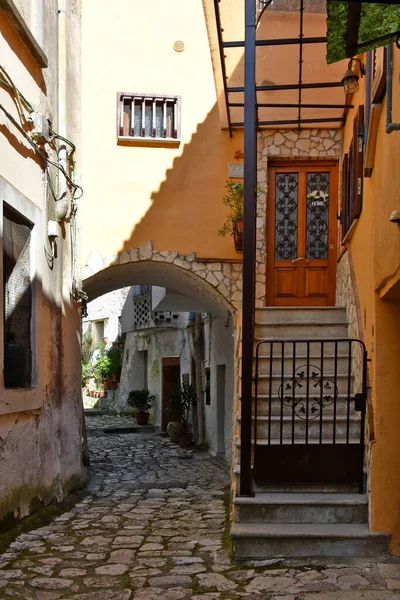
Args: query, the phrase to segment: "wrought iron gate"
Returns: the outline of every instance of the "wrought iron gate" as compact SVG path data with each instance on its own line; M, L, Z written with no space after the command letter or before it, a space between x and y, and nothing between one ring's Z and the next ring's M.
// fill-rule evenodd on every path
M256 350L256 366L254 382L254 453L253 474L256 484L357 484L362 492L363 475L364 433L366 405L366 376L367 354L365 346L362 341L355 339L264 340L258 343Z

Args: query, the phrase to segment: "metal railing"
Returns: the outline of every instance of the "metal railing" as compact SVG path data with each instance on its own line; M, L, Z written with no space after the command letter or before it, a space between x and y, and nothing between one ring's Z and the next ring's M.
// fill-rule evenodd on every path
M365 417L367 388L366 383L367 352L362 341L354 339L289 339L285 340L262 340L256 347L253 418L254 460L254 470L257 477L265 482L276 481L280 478L288 483L291 476L294 483L313 483L318 483L318 471L322 483L358 483L362 486ZM264 467L268 472L268 463L273 456L276 464L271 476L263 475ZM332 470L328 475L318 462L323 455L327 461L326 468ZM280 456L284 457L281 466L284 472L286 464L288 474L278 472ZM341 474L340 465L333 462L347 460ZM289 464L291 456L293 461L293 469ZM308 470L304 466L307 462L311 465ZM303 450L304 462L300 463Z

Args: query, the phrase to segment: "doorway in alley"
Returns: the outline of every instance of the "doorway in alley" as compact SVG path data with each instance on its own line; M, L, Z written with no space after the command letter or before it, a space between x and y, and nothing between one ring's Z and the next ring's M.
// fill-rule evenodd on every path
M336 161L300 162L291 162L274 162L269 169L267 240L267 287L266 291L267 305L274 306L334 306L336 271L337 205L338 175Z
M162 413L161 418L161 430L166 433L167 429L167 426L170 419L168 413L168 406L169 400L174 389L180 386L181 379L180 370L180 357L167 357L162 359L162 396L161 409Z

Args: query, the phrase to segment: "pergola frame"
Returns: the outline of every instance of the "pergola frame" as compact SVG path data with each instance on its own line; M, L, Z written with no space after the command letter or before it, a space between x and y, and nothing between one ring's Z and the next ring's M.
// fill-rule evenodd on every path
M340 86L339 82L329 82L313 84L304 84L302 80L302 48L304 43L323 43L327 38L303 38L303 0L300 0L301 23L299 39L288 38L283 40L256 40L256 0L245 0L245 42L223 42L218 0L213 0L217 17L218 38L224 81L225 102L228 113L228 128L231 137L233 127L244 127L244 223L243 268L242 335L242 368L240 474L240 496L253 496L251 463L252 429L253 361L254 347L255 303L255 261L256 239L256 218L257 156L256 151L257 129L263 126L291 125L320 122L322 119L301 119L301 109L308 107L329 109L338 105L302 105L302 90L309 88L326 88ZM256 86L256 46L283 44L299 44L299 83L280 86ZM257 91L277 90L294 88L299 91L297 104L274 104L270 106L298 108L298 119L258 122L257 109L266 105L257 103ZM243 88L229 88L227 84L224 48L244 47L245 51L244 61L245 69L245 80ZM354 41L353 28L358 32L362 4L353 0L345 0L350 3L347 45L349 49ZM230 108L239 106L244 108L244 123L231 123ZM244 103L229 102L229 93L244 92ZM344 115L340 118L330 119L329 121L341 122L346 119L347 110L353 106L347 103L338 107L344 109ZM400 0L386 2L374 1L385 4L399 4Z
M327 37L304 37L303 33L304 17L304 0L299 0L300 25L298 38L267 39L258 40L254 38L253 47L299 45L299 66L297 83L274 85L262 85L254 87L256 92L292 90L298 90L298 103L258 103L256 96L255 101L256 108L297 108L297 119L286 119L266 121L259 120L256 113L257 128L286 125L296 125L300 128L302 124L323 123L340 123L344 122L348 109L354 106L348 103L338 104L302 104L302 91L306 89L322 89L342 86L342 82L327 82L303 83L303 44L313 44L326 43ZM231 102L230 95L245 92L245 87L229 87L227 81L227 71L224 51L233 48L245 47L245 52L249 52L245 41L223 41L221 19L219 7L219 0L214 0L219 50L222 69L225 102L227 113L228 130L231 138L233 129L244 127L244 121L232 122L230 108L244 107L244 103ZM302 118L301 112L302 108L335 109L343 108L344 112L342 117L313 119L309 118ZM256 16L256 7L254 2L254 13ZM254 30L258 24L254 21Z

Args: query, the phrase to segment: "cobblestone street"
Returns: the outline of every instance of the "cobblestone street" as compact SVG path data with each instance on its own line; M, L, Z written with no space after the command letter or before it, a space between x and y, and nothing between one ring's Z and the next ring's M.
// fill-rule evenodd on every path
M220 461L203 452L182 450L157 434L103 434L107 423L103 417L89 417L88 424L91 463L88 495L70 511L55 519L51 525L22 534L0 558L0 598L7 599L57 600L65 598L77 600L178 600L187 598L210 600L219 599L340 600L384 600L400 597L400 564L396 558L390 557L381 561L322 559L294 561L271 560L257 563L234 563L230 557L228 541L224 535L226 519L224 501L228 484L228 470ZM119 418L110 421L112 426L122 426L130 421Z

